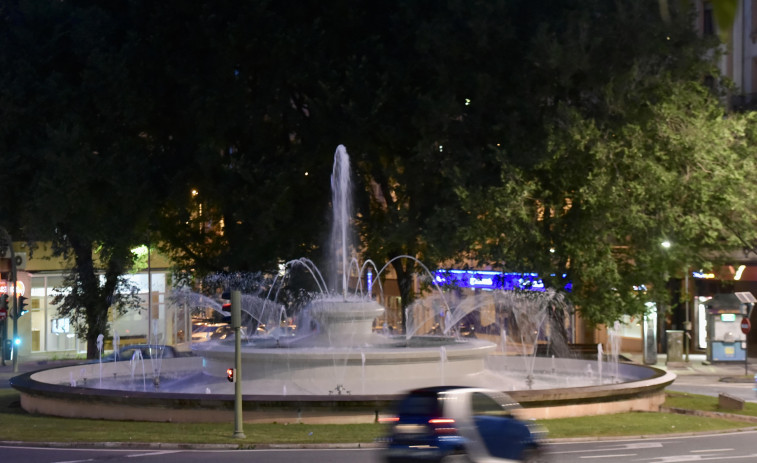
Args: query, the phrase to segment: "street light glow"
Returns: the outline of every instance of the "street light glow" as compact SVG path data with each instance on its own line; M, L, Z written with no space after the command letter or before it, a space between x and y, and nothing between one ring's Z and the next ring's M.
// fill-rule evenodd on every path
M661 243L661 245L662 247L667 249L671 247L671 243L668 241L666 240Z

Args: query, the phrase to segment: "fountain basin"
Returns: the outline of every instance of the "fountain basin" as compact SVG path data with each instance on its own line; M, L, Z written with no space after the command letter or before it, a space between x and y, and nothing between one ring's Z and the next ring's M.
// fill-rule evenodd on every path
M91 376L86 386L70 384L70 377L81 373L82 367L87 370L84 374L99 374L99 364L62 367L24 374L11 379L11 386L20 392L22 408L28 412L55 416L97 419L175 422L234 422L234 394L216 393L182 393L151 390L121 390L96 388L97 376ZM674 374L648 366L622 363L618 366L626 381L612 384L532 390L505 390L524 407L522 418L542 419L616 413L631 411L658 411L665 398L664 389L676 379ZM268 395L245 393L243 397L243 420L249 423L369 423L392 413L393 404L405 391L394 391L384 394L374 394ZM168 378L175 374L201 375L203 359L198 357L163 359L161 373ZM550 369L551 359L536 358L534 371ZM114 366L125 371L128 365ZM147 378L147 388L153 383ZM587 362L579 359L570 362Z
M480 340L458 342L436 338L421 340L413 338L413 348L407 348L405 340L387 343L384 337L385 344L360 347L303 347L269 348L243 347L241 376L245 384L242 389L245 394L270 395L304 394L313 395L324 395L341 393L386 395L418 387L471 381L485 369L485 358L496 348L495 344ZM207 375L218 378L226 377L226 369L234 366L234 345L230 343L201 345L194 348L195 353L204 358L204 370ZM233 385L220 383L212 392L233 393Z

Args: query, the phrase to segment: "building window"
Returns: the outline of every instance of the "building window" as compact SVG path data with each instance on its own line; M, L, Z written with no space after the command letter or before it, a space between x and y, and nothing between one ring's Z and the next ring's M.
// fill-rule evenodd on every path
M715 34L715 25L714 21L713 8L711 3L707 2L703 4L703 18L702 31L705 36L711 36Z

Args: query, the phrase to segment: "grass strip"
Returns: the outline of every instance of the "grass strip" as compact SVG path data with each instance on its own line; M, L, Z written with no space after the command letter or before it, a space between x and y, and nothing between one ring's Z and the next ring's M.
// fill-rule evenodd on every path
M632 412L611 415L591 416L542 420L538 422L549 430L549 438L605 437L612 436L646 436L673 433L711 432L750 427L742 421L675 414L671 413Z
M745 402L743 410L739 410L723 409L718 406L719 402L717 397L693 394L682 392L668 390L666 393L666 400L664 406L672 408L680 408L690 410L697 410L711 412L718 412L729 413L748 416L757 416L757 403Z
M30 415L20 408L18 392L12 389L0 389L0 440L32 442L112 442L212 444L234 444L244 448L262 444L368 443L385 436L385 426L380 424L319 425L274 423L266 424L245 423L242 428L247 438L237 439L232 437L234 429L233 423L170 423L77 419ZM643 413L642 412L544 420L538 422L549 430L549 438L648 435L726 430L749 427L745 422L724 419L663 413ZM718 411L717 398L668 391L666 406L707 411ZM742 414L757 414L757 404L748 403Z

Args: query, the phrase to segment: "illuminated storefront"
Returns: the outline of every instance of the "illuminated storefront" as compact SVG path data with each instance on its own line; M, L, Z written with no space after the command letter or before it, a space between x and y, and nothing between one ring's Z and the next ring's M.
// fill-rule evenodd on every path
M20 327L19 332L23 343L31 354L39 353L60 352L86 353L86 341L75 332L73 323L69 318L61 317L58 313L58 305L53 303L58 288L63 288L64 276L59 274L31 275L30 312L24 317L29 317L29 329L25 332ZM175 318L166 304L166 286L167 280L165 272L152 272L150 276L145 272L125 276L130 284L138 288L141 301L139 310L132 310L116 318L110 317L111 336L115 331L122 339L134 338L146 340L149 335L164 342L175 337ZM152 294L152 301L148 300L148 294ZM150 319L155 320L151 325Z

